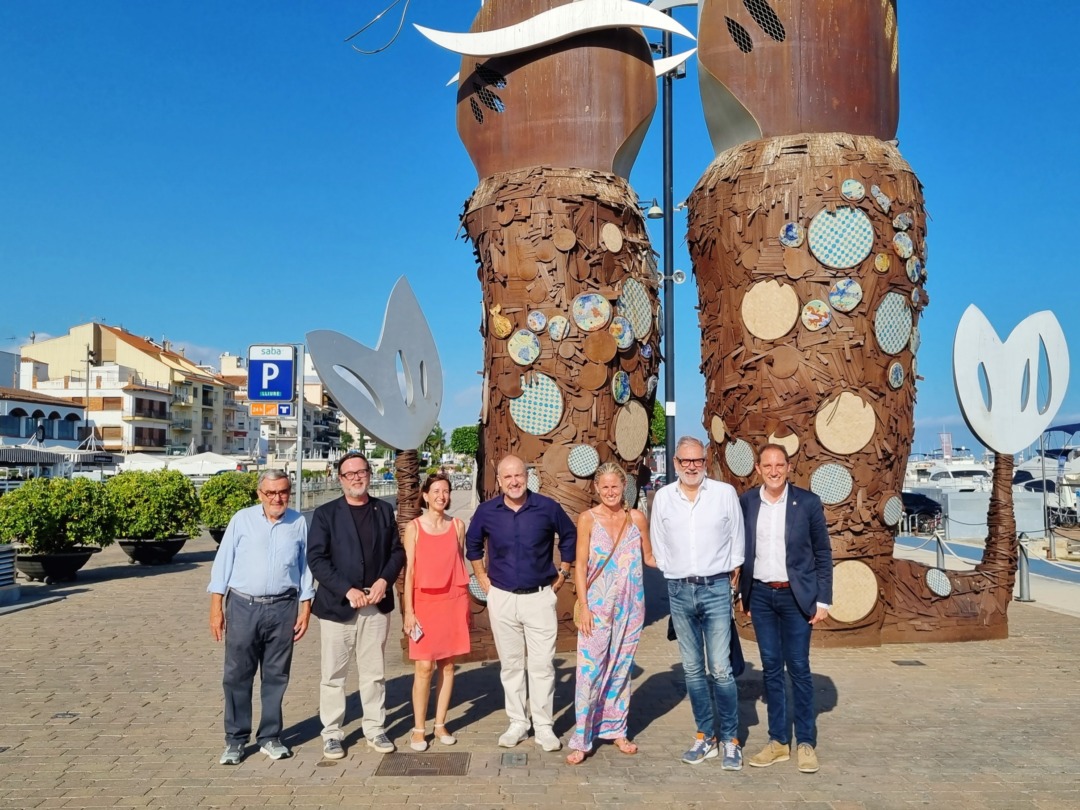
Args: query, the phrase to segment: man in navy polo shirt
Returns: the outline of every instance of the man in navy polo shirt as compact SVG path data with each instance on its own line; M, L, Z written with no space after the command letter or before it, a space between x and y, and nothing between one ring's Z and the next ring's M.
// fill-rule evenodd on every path
M526 666L532 719L536 742L546 751L558 751L562 744L552 730L555 677L554 660L557 630L556 593L568 579L570 566L575 560L576 528L562 507L552 499L529 490L524 462L515 456L505 456L498 465L497 476L502 494L478 506L466 534L466 555L481 586L486 594L491 626L500 661L500 674L510 726L499 739L499 746L511 748L527 738L530 723L526 711ZM556 534L558 538L561 567L554 566L553 555ZM488 562L485 569L485 542Z

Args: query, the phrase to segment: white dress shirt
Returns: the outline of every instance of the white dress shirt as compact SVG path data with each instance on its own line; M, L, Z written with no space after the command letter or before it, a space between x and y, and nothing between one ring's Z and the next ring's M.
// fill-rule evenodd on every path
M763 485L760 490L761 501L757 519L754 569L754 579L763 582L788 582L788 575L786 564L786 548L785 541L787 500L790 488L786 485L778 501L771 503L768 499Z
M745 552L745 537L742 511L734 488L729 484L705 478L702 482L693 501L688 498L678 482L662 487L654 496L650 521L650 536L657 565L667 579L727 574L743 564Z

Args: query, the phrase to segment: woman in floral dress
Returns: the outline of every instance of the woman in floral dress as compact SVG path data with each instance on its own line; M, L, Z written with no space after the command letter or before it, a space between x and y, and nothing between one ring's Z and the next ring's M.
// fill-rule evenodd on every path
M601 504L579 515L576 565L574 574L578 603L578 647L575 701L576 727L568 745L572 752L565 759L570 766L580 764L591 751L596 739L612 740L619 751L625 754L635 754L638 748L628 737L627 721L631 688L630 681L632 664L644 623L643 563L655 566L645 517L640 511L627 508L624 502L627 474L618 464L604 463L596 472L593 483Z

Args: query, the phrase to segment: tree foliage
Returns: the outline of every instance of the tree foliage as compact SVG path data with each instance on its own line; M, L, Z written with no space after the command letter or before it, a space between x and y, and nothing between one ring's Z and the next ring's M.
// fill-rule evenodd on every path
M439 459L446 444L446 434L437 421L425 441L421 450L430 452L435 460Z
M122 538L159 540L196 533L198 529L199 503L193 483L180 472L173 470L156 470L151 472L135 471L124 472L108 480L105 484L116 520L116 535Z
M0 542L25 544L30 553L41 554L60 552L82 545L103 547L113 542L115 536L112 512L103 483L84 478L74 479L33 479L0 498Z
M257 472L237 472L231 471L212 476L201 488L199 492L200 518L203 524L209 529L224 529L234 514L241 509L258 503L257 490Z
M479 450L479 425L468 425L455 428L451 434L450 445L451 449L454 453L471 456L475 458Z
M355 438L349 431L341 431L340 435L339 446L341 451L346 452L351 449L355 442Z
M665 445L666 439L666 416L664 406L658 399L654 403L653 413L650 425L650 440L651 446L656 447Z

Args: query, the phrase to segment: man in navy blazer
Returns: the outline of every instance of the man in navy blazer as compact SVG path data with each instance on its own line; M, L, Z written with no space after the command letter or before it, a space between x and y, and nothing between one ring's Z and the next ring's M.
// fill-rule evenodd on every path
M792 715L787 708L785 666L792 683L795 736L798 742L798 769L806 774L818 771L816 728L809 655L812 626L826 618L832 601L832 564L831 545L822 503L816 495L788 483L790 464L786 449L778 444L767 444L760 450L755 468L763 483L741 495L746 537L746 555L740 579L741 600L752 620L762 660L765 699L767 703L769 741L763 750L749 759L750 766L764 767L790 759Z
M343 496L315 510L308 534L307 564L319 584L311 610L320 620L321 660L320 711L325 758L340 759L346 755L342 746L346 698L345 684L351 658L356 658L363 715L362 728L368 745L379 753L389 753L396 749L385 733L385 649L394 602L393 586L405 562L405 552L400 540L392 506L367 494L371 471L366 457L353 451L339 458L337 469Z

